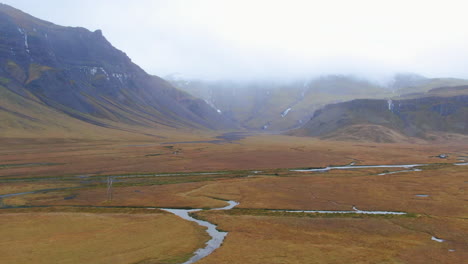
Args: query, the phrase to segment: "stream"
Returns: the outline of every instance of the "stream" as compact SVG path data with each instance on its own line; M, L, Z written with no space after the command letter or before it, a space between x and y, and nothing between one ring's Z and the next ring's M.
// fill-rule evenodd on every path
M362 214L383 215L404 215L408 213L404 212L384 211L366 211L360 210L353 206L353 210L347 211L336 211L316 210L275 210L273 211L283 212L304 213L310 213L329 214Z
M228 232L222 232L216 229L216 225L212 224L212 223L194 218L189 215L192 212L202 211L202 209L173 209L163 208L160 209L171 213L186 220L194 222L201 226L207 227L207 232L212 238L207 242L205 247L198 249L190 259L182 264L191 264L211 254L215 250L221 246ZM353 211L332 211L310 210L272 210L279 212L321 213L323 214L338 213L370 214L375 215L404 215L408 213L404 212L384 211L366 211L360 210L353 206ZM229 205L225 207L212 209L208 210L228 210L232 209L240 203L233 201L228 201ZM157 209L155 208L147 208L150 209Z
M336 169L339 170L354 169L375 168L403 168L410 169L416 167L424 166L428 164L414 164L394 165L361 165L355 166L351 164L352 165L340 166L331 166L323 168L306 169L296 170L292 170L290 171L303 172L326 172L330 170Z
M379 175L381 176L386 175L399 173L408 172L415 172L422 171L421 169L413 168L414 169L407 170L403 170L388 172L386 172L378 174Z
M207 242L205 247L197 249L192 257L187 261L181 264L192 264L209 255L221 246L228 233L217 230L216 225L204 220L200 220L190 216L190 213L204 210L202 209L181 209L161 208L161 210L171 213L185 220L194 222L199 225L207 228L206 232L212 238ZM355 166L353 163L345 166L330 166L322 168L291 170L297 172L327 172L334 169L340 170L374 168L402 168L407 170L389 172L385 172L378 175L385 175L403 172L420 171L422 170L417 168L428 164L382 165L361 165ZM353 206L352 210L346 211L303 210L272 210L280 212L334 214L360 214L383 215L403 215L407 214L406 212L384 211L368 211L360 210ZM196 175L225 174L228 172L217 172L215 173L192 173L188 174L184 173L176 174L158 174L136 175L124 175L110 176L114 178L141 177L167 176ZM33 191L0 195L0 199L8 197L44 192L78 188L76 187L70 187L66 188L61 188L37 190ZM228 205L224 207L211 209L207 211L220 210L230 210L240 204L235 201L227 201ZM432 240L439 242L444 242L445 240L432 236ZM459 166L468 165L465 161L464 163L453 163ZM422 194L417 194L418 197L427 197L430 195ZM255 174L260 171L254 171ZM157 209L155 208L146 208L149 209ZM454 251L452 248L450 251Z
M217 230L215 225L209 222L197 219L190 216L189 213L203 210L201 209L170 209L164 208L163 210L171 213L186 220L194 222L199 225L207 228L206 232L210 235L211 239L206 243L206 246L195 251L194 256L187 261L182 264L189 264L194 263L199 260L211 254L215 250L220 247L225 238L228 233ZM229 210L233 208L240 203L233 201L228 201L229 205L221 208L215 208L209 210Z

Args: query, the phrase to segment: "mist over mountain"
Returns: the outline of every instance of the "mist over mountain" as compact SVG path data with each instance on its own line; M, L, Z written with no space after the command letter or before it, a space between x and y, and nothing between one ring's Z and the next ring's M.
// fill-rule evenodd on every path
M292 81L299 79L317 78L323 75L352 75L382 83L391 79L395 73L404 72L416 73L432 78L454 77L459 78L468 78L465 63L468 59L468 35L464 33L466 3L457 0L437 1L408 1L398 0L390 2L359 0L350 2L337 0L323 1L306 1L302 0L282 1L257 0L253 1L220 1L212 0L190 1L164 1L142 0L135 3L122 0L42 1L18 0L3 0L19 9L61 25L84 27L93 30L102 29L107 39L116 47L124 51L147 72L159 76L179 72L191 79L216 80L234 80L253 81L257 80Z
M348 75L327 75L315 78L303 79L298 79L294 81L227 81L213 81L185 79L179 74L164 77L176 87L204 100L220 113L245 129L261 131L278 132L303 126L313 115L315 111L329 104L333 104L356 99L385 99L402 97L416 93L424 93L436 87L450 87L464 85L468 85L468 80L452 78L429 78L416 74L404 73L394 75L388 82L382 84L375 81Z

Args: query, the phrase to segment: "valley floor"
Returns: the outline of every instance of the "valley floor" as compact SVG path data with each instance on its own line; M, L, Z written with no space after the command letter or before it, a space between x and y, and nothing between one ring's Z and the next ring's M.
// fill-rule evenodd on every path
M228 233L221 247L196 263L461 263L468 258L468 213L467 200L468 166L462 164L468 160L468 145L461 142L446 142L442 144L385 144L340 142L288 136L264 135L251 135L246 137L193 139L187 140L164 138L154 140L102 140L0 139L0 195L2 208L0 212L0 263L184 263L210 239L204 228L157 208L215 208L227 206L226 200L240 202L235 208L228 210L205 210L194 212L192 216L218 225L218 229ZM408 213L403 215L324 214L286 211L334 210L353 212L353 208L371 211L395 211ZM396 168L351 168L358 165L379 165L423 164L416 169ZM350 169L301 172L292 170L350 164ZM447 154L449 158L438 158L438 154Z

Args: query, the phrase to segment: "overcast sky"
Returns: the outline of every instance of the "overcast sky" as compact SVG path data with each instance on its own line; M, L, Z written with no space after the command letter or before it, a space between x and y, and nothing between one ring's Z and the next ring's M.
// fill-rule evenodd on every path
M286 78L308 77L323 74L353 74L378 78L397 72L415 72L431 77L443 77L447 76L468 78L468 32L467 21L468 1L398 0L387 1L371 0L322 0L318 1L228 0L159 1L155 0L84 0L76 1L54 0L0 0L39 18L61 25L86 27L91 30L102 29L105 37L116 47L127 53L133 61L152 74L162 76L179 72L182 76L215 79Z

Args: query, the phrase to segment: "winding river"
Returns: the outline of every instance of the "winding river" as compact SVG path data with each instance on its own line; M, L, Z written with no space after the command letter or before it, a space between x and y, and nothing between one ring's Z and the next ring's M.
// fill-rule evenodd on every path
M207 228L207 232L212 238L207 242L205 247L198 249L190 259L182 264L189 264L194 263L199 260L211 254L215 250L220 247L225 238L228 233L217 230L215 225L209 222L197 219L190 216L191 212L201 211L203 209L170 209L164 208L163 210L169 212L186 220L194 222L199 225ZM215 208L210 210L229 210L233 208L240 203L233 201L228 201L229 205L221 208Z
M189 215L192 212L202 211L204 209L180 209L162 208L162 210L169 212L185 220L194 222L199 225L207 228L206 232L208 233L211 238L206 244L206 246L195 251L193 256L182 264L192 264L209 255L222 245L223 242L228 233L220 231L216 229L217 226L207 221L199 220ZM361 165L355 166L353 163L345 166L331 166L323 168L292 170L290 171L305 172L325 172L336 169L340 170L374 168L403 168L407 170L382 173L378 175L385 175L403 172L420 171L422 170L417 168L428 164L383 165ZM332 214L361 214L384 215L404 215L408 213L404 212L384 211L368 211L360 210L353 206L353 210L345 211L304 210L274 210L272 211L285 212ZM69 187L67 188L45 189L26 192L8 194L0 195L0 199L8 197L44 192L53 191L76 188L78 187ZM136 177L161 176L186 175L184 174L150 174L146 175L135 175L113 176L114 177ZM227 201L228 205L224 207L211 209L208 211L217 210L230 210L240 204L235 201ZM225 172L220 173L194 173L190 175L218 174L224 174ZM436 237L432 237L432 240L439 242L443 242L444 240ZM453 163L459 166L468 165L465 161L464 163ZM426 197L429 195L424 195L418 194L419 197ZM149 209L157 209L155 208L146 208Z
M164 208L160 210L164 210L173 214L186 220L194 222L201 226L207 227L207 233L212 237L206 244L206 246L195 251L194 256L187 261L181 264L191 264L211 254L215 250L221 246L224 240L228 233L217 230L215 225L209 222L197 219L190 216L190 213L200 211L203 209L174 209ZM353 206L353 211L333 211L311 210L272 210L279 212L316 213L322 214L345 213L381 215L404 215L408 213L404 212L384 211L366 211L360 210ZM220 208L210 209L211 210L228 210L232 209L240 203L233 201L228 201L229 205L225 207ZM157 209L155 208L147 208L150 209Z

